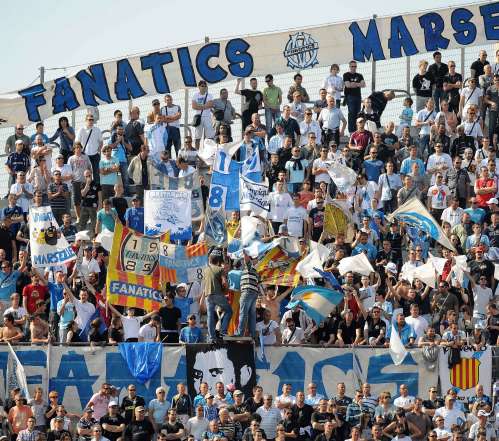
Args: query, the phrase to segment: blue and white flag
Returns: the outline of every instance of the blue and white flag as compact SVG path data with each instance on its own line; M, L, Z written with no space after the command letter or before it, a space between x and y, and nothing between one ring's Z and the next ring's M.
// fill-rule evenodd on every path
M417 197L413 197L406 202L391 214L387 215L387 219L390 221L396 219L407 224L418 228L425 232L444 247L452 251L456 251L452 243L438 223L433 217L422 203Z
M27 380L24 368L12 347L10 343L7 342L9 350L6 371L6 380L5 391L10 391L17 387L20 388L23 397L30 401L30 396L28 388Z
M223 209L213 210L209 207L207 207L205 219L205 237L206 241L209 246L224 246L227 242L227 231L225 225L225 213Z
M239 181L241 175L246 178L256 183L262 182L262 170L258 151L256 151L244 161L240 162L234 160L227 154L225 150L221 149L217 152L214 160L208 205L215 210L222 208L226 211L240 210L239 199Z
M170 240L190 240L192 236L191 197L191 192L184 190L146 190L144 193L144 226L146 235L153 236L170 231Z
M315 267L315 271L326 281L330 284L333 289L338 291L343 292L341 285L333 273L327 272L319 268Z
M322 287L313 285L308 285L304 286L299 286L293 289L290 301L286 307L287 309L291 309L297 306L299 306L314 320L317 325L326 319L332 310L343 301L343 294L337 291Z
M168 190L183 190L191 192L191 213L193 222L201 220L204 215L203 198L202 200L201 186L198 171L196 171L184 177L173 177L164 172L164 168L159 168L156 166L165 163L156 163L155 168L155 173L151 180L151 185L154 185L153 188Z
M92 315L88 320L83 329L81 329L79 335L80 339L84 342L88 342L88 336L90 329L92 321L98 318L101 322L100 321L99 333L103 333L108 329L105 323L100 314L99 308L96 308L93 314Z
M241 175L240 184L240 211L251 211L256 215L260 215L270 210L269 191L267 185L254 182Z
M162 353L162 343L150 342L142 342L132 343L128 342L126 343L119 343L118 348L120 353L125 361L132 376L138 381L143 384L150 380L161 367Z
M357 174L354 170L335 161L325 163L327 164L328 173L340 192L345 193L354 185L357 179Z

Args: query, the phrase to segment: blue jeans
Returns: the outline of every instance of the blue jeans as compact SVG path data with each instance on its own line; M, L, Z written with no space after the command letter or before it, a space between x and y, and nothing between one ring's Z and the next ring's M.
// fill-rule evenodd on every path
M181 139L180 130L178 127L174 127L168 126L167 129L168 134L168 138L166 148L166 150L170 152L170 157L172 157L171 154L171 146L173 145L175 149L177 156L181 146Z
M130 196L130 189L128 171L128 163L124 162L120 162L120 172L124 190L124 195L126 196Z
M222 309L224 314L222 319L220 332L223 336L227 333L227 329L232 315L232 310L230 305L227 299L224 295L220 294L212 294L207 297L207 314L208 336L210 340L215 340L216 336L216 325L218 320L216 318L216 307L218 306Z
M346 95L346 102L348 109L348 129L350 134L356 131L356 122L357 116L361 109L361 96L354 96Z
M254 338L256 333L256 302L257 296L255 293L246 291L241 294L240 299L239 324L237 332L237 336L244 336L246 326L248 327L250 336Z
M435 111L438 113L440 110L440 101L444 99L445 99L446 95L443 90L444 89L436 88L433 91L433 97L435 104Z
M266 123L267 133L270 133L271 128L272 130L273 125L281 115L280 109L277 109L265 108L265 119Z

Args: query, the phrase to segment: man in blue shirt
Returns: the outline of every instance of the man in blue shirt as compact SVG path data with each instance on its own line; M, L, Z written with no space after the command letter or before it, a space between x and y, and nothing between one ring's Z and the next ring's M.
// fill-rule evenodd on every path
M409 175L412 171L412 167L413 163L417 163L419 166L419 172L420 176L424 176L425 172L425 166L422 160L417 157L417 147L413 145L409 149L409 157L403 160L401 165L400 174L403 175Z
M471 221L475 224L481 224L485 218L486 214L485 210L484 209L479 207L477 201L475 197L472 197L470 200L471 207L464 210L464 212L469 214L470 216Z
M130 228L140 233L144 233L144 209L141 205L141 201L138 196L134 196L132 200L132 207L127 209L125 213L125 217L126 227Z
M377 147L374 146L370 148L370 154L368 158L363 163L363 167L368 181L373 181L377 183L382 171L384 167L384 162L377 158L378 151Z
M127 153L131 152L133 148L129 141L125 136L124 131L124 127L118 126L115 133L111 137L108 144L112 151L111 156L119 161L120 171L121 176L126 196L130 195L129 189L128 166Z
M10 307L10 295L16 292L16 287L17 281L21 275L26 269L27 253L23 253L20 262L20 266L18 270L12 271L12 264L7 260L2 261L1 265L0 276L0 312L2 317L5 310Z
M377 251L376 247L368 242L368 234L362 230L359 234L359 238L355 241L353 245L355 245L352 251L352 256L358 255L363 252L365 252L367 256L370 261L374 261L377 255Z
M405 318L403 313L398 313L396 318L396 322L392 324L389 330L387 335L387 339L389 340L392 332L397 332L403 345L405 346L414 344L416 337L414 330L410 325L405 322ZM389 341L384 345L389 346Z
M196 316L193 314L188 317L188 326L181 329L180 334L179 341L182 343L202 343L202 333L200 329L196 325Z
M6 167L10 175L9 180L9 188L16 180L16 176L17 172L27 172L30 167L30 159L28 155L23 151L24 147L23 141L19 139L15 144L15 152L11 153L8 157L6 163Z

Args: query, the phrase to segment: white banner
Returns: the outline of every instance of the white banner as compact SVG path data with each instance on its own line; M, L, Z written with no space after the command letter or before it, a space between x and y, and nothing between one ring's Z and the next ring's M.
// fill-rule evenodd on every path
M461 358L460 362L449 369L448 362L450 349L446 347L441 349L439 356L439 365L441 390L444 392L452 388L456 390L459 398L462 400L475 395L475 385L482 384L486 395L491 395L492 375L492 351L491 347L484 347L477 351L471 346L464 346L461 350Z
M190 240L192 236L191 203L191 192L179 190L146 190L144 193L144 226L146 235L154 236L169 231L171 240Z
M255 215L259 215L270 210L269 195L268 186L264 184L256 183L242 176L240 178L240 211L252 211Z
M30 241L30 247L33 266L37 268L53 267L76 259L76 255L61 232L50 207L31 207L29 215Z
M104 63L93 64L69 77L63 77L0 96L0 117L10 125L39 121L62 112L137 98L153 94L163 94L194 86L202 79L212 84L239 77L262 76L269 73L278 74L327 66L334 62L339 64L346 63L353 59L360 62L391 59L421 54L441 49L450 49L494 43L499 39L499 29L496 15L499 11L499 2L436 9L423 12L341 23L219 40L154 51L141 56L125 57Z

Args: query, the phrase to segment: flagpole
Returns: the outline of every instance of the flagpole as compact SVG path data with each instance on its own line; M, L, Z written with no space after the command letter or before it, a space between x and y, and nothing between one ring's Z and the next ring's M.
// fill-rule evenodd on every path
M50 401L48 397L50 390L50 373L51 361L50 363L51 357L51 343L52 337L49 333L49 337L48 344L46 350L46 362L47 382L46 388L47 398L47 402L51 402Z

